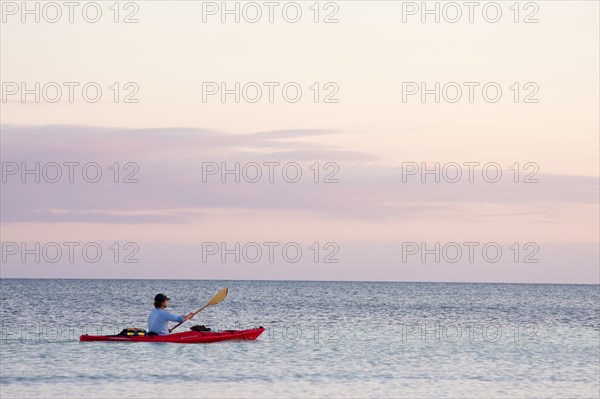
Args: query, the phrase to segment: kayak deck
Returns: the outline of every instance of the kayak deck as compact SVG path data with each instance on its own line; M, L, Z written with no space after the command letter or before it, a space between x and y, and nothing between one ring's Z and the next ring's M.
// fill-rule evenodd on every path
M263 333L264 329L263 327L253 329L243 330L205 331L188 331L179 333L175 333L167 335L154 335L134 336L114 335L98 336L85 334L80 336L80 342L100 341L117 342L160 342L183 343L206 343L230 340L255 340Z

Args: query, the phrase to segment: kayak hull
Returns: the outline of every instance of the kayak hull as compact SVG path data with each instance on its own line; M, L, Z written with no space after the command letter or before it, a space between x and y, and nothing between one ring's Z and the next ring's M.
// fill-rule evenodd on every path
M207 343L230 340L255 340L264 332L264 328L260 327L259 328L244 330L227 330L215 332L201 331L188 331L179 333L175 333L167 335L123 336L116 335L98 336L85 334L80 336L80 342L102 341L107 342L159 342L182 343Z

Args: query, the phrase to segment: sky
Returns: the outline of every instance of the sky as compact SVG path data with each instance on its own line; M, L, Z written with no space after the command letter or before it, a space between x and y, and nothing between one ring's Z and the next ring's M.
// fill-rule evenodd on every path
M595 1L481 2L471 10L461 2L416 2L274 2L227 2L179 2L144 1L124 3L82 2L73 11L61 3L27 3L31 13L24 12L21 2L2 2L0 33L1 110L0 114L2 277L358 280L565 283L599 284L599 6Z

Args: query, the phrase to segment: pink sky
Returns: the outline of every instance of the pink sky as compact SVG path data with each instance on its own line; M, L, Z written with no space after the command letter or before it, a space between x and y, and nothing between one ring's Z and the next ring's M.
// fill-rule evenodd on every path
M480 168L473 167L472 183L466 166L460 181L450 182L455 177L414 174L414 163L408 158L401 168L378 164L376 155L305 142L312 137L344 134L340 132L312 131L261 132L241 135L195 129L113 129L72 126L19 127L4 126L2 130L2 205L3 277L62 277L279 279L465 281L598 283L598 179L592 177L535 173L530 183L516 182L514 170L502 169L502 178L495 183L488 182ZM257 242L264 252L255 264L253 252L240 253L239 264L232 254L221 258L221 249L235 247ZM13 245L25 242L25 250L58 242L63 256L54 264L55 250L39 251L40 262ZM98 243L104 252L96 264L84 259L80 249L87 243ZM278 251L287 243L299 245L304 254L293 264ZM240 183L236 183L234 174L222 175L213 171L225 164L231 169L240 162ZM500 246L503 255L493 262L481 253L484 246ZM137 264L124 263L124 257L134 251L124 245L135 242ZM208 243L226 243L216 254L206 255ZM278 242L273 262L268 258L266 242ZM421 249L434 249L439 242L438 263L433 253L422 258ZM65 242L79 242L70 262ZM23 173L23 168L33 169L38 161L40 183L35 183L36 173ZM79 162L72 170L73 182L69 182L68 162ZM256 165L260 165L263 175L259 181L249 182L256 177ZM283 165L297 165L283 178ZM454 249L458 243L463 253L457 262ZM319 163L320 176L315 184L315 162ZM268 164L273 165L273 182L269 182ZM318 260L315 264L314 242L319 243ZM477 243L471 256L465 243ZM426 243L415 253L411 243ZM119 164L120 173L115 184L115 161ZM83 176L83 165L96 165ZM304 173L295 184L297 166ZM116 261L114 242L121 251ZM57 181L56 164L63 176ZM127 176L138 182L123 183ZM97 179L96 168L102 169L102 176ZM243 175L244 165L252 165ZM324 262L330 256L336 263Z
M103 18L92 23L77 15L54 22L22 19L18 9L5 10L0 28L0 100L2 277L77 277L386 280L600 283L599 254L600 73L599 3L558 1L530 3L499 2L502 18L492 22L478 9L470 22L467 8L458 22L406 13L406 2L370 1L320 2L318 16L311 2L299 2L303 17L293 23L279 15L253 22L204 15L203 2L137 2L133 24L123 20L133 9L122 9L116 21L112 3L100 3ZM279 249L293 242L304 254L295 264L284 259L247 261L256 242L263 251L274 241ZM262 87L263 95L255 102L233 94L207 95L206 87L230 90L237 87ZM243 262L217 253L202 261L214 242L226 251L240 244ZM52 256L71 242L79 242L73 262ZM81 249L91 243L103 253L95 264L82 257ZM101 88L97 102L85 101L84 87ZM296 101L287 101L282 88L291 86L303 93ZM482 248L502 250L501 258L490 262ZM240 164L240 183L222 171ZM502 93L495 101L488 101L485 86ZM457 86L464 93L456 102L448 99ZM65 89L61 98L49 102L57 86ZM473 261L468 258L471 243L477 243ZM40 183L30 171L39 163ZM423 91L407 97L406 87ZM65 87L75 86L72 102ZM267 86L277 87L271 102ZM39 103L31 91L40 86Z

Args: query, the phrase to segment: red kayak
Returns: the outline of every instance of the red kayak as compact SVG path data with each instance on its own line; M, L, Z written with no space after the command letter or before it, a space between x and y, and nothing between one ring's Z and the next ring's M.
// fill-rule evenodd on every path
M215 332L209 331L190 331L165 335L137 335L133 336L121 335L117 335L97 336L85 334L80 336L80 342L99 341L130 342L160 342L183 343L206 343L229 340L255 340L264 332L263 326L258 328L245 330L227 330Z

